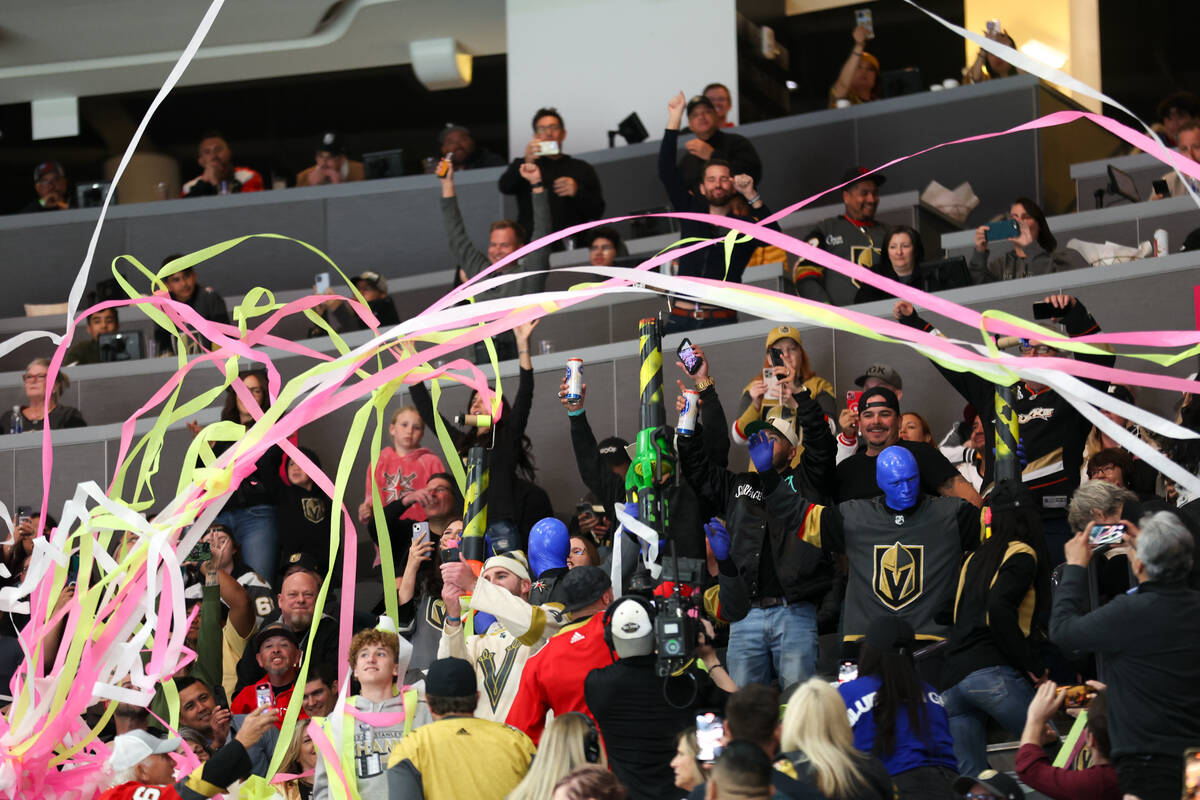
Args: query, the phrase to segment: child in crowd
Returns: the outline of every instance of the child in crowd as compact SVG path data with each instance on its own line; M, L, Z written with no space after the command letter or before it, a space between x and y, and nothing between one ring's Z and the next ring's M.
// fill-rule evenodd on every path
M365 498L359 509L359 521L365 523L373 517L372 480L377 484L383 507L395 501L403 501L407 508L401 518L415 522L426 520L425 511L415 497L406 497L415 491L423 489L431 476L446 471L444 464L436 454L420 445L425 429L421 416L415 407L405 406L394 413L389 428L393 446L382 449L372 476L368 476Z
M353 726L353 733L343 732L341 739L332 739L333 727L327 718L317 720L313 725L319 725L340 752L342 773L352 785L345 788L348 794L367 800L387 800L388 790L385 769L391 749L410 731L432 721L427 705L414 687L397 688L397 677L407 665L411 647L406 641L403 660L400 652L401 640L394 631L394 622L385 617L378 628L359 631L351 642L348 656L354 677L361 685L361 693L347 698L347 704L370 716L367 720L346 713L342 725ZM338 779L336 770L331 770L323 756L318 759L313 782L313 799L339 796L333 785Z
M278 515L282 535L286 540L283 544L281 556L300 552L307 553L317 561L322 572L327 572L332 503L328 494L316 484L301 465L286 455L283 462L284 482L279 496ZM302 446L300 451L310 459L318 470L322 469L321 460L315 452ZM280 563L280 572L285 565Z

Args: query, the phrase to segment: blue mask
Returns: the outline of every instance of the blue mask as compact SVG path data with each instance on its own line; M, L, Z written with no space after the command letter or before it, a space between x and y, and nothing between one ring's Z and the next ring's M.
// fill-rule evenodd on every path
M916 505L920 489L920 477L916 461L912 453L903 447L894 445L883 450L878 456L876 462L876 478L877 484L884 494L885 501L889 508L898 511L906 510Z
M530 531L528 539L528 552L532 575L536 578L551 568L566 568L570 545L570 539L567 527L562 521L552 517L547 517L534 524Z

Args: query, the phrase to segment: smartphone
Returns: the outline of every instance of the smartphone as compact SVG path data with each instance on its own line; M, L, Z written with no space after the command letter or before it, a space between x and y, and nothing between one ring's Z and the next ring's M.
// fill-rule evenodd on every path
M589 515L587 516L595 517L596 513L593 509L593 507L590 503L582 502L576 505L576 516Z
M986 241L998 241L1017 237L1019 234L1019 227L1016 221L1010 219L989 223L987 227Z
M255 687L256 705L257 709L273 705L273 693L270 685L261 685Z
M555 156L560 154L560 144L556 141L540 141L537 145L537 156Z
M711 763L719 756L723 748L721 741L724 735L723 718L715 713L709 712L696 715L695 721L698 749L697 760L706 763Z
M1002 32L1003 28L999 19L987 20L986 27L987 36L992 37Z
M455 547L440 550L439 559L441 564L454 563L460 561L460 553L459 548Z
M1184 800L1200 800L1200 748L1188 748L1184 754L1184 765L1183 796Z
M31 508L27 506L18 506L16 510L16 524L20 524L29 521L32 517Z
M1154 193L1165 198L1170 196L1170 191L1166 181L1161 179L1157 179L1152 182L1152 188Z
M77 584L80 565L80 555L76 553L70 557L68 565L66 584L71 585Z
M202 540L196 544L188 555L184 560L184 563L202 563L210 561L212 557L211 548L209 542Z
M780 378L776 376L774 368L769 367L765 367L762 371L764 383L766 388L766 394L769 396L776 396L778 392L778 388L781 382Z
M689 338L684 338L677 349L677 354L680 360L683 364L689 375L695 375L702 364L704 360L699 356L695 352Z
M1069 686L1059 687L1058 692L1065 696L1064 703L1064 707L1069 709L1074 708L1078 709L1087 707L1095 696L1096 692L1092 687L1085 685L1073 685Z
M869 8L855 9L855 15L856 25L865 28L868 33L867 38L871 39L875 38L873 23L873 16L872 12Z
M1110 544L1117 544L1121 543L1126 532L1126 525L1118 523L1116 524L1097 524L1093 525L1089 532L1089 543L1094 547Z
M846 391L846 407L853 413L857 414L858 412L860 400L863 393L862 391Z
M1037 302L1032 304L1032 308L1033 318L1036 320L1051 319L1061 315L1063 313L1052 304L1047 302Z
M412 523L412 543L415 545L429 540L430 533L430 529L428 521L421 521Z
M212 695L218 707L228 708L229 704L228 697L223 686L218 683L211 688Z
M771 364L776 367L786 368L782 352L780 349L772 347L769 351Z
M852 660L844 660L839 663L838 682L839 684L858 679L858 670L857 663Z
M315 293L322 294L326 292L330 289L330 274L326 272L316 274L314 282L314 289Z

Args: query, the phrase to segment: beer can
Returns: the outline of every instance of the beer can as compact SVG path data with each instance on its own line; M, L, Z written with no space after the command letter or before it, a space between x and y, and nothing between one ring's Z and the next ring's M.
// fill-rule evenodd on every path
M680 434L691 435L695 432L699 401L699 392L689 389L683 390L684 407L680 413L676 430Z
M577 401L582 400L582 391L583 381L582 368L583 360L578 358L572 358L567 360L566 370L567 388L565 398L569 401Z
M1166 230L1161 228L1154 231L1154 256L1159 257L1167 255L1169 251L1168 242L1168 234Z

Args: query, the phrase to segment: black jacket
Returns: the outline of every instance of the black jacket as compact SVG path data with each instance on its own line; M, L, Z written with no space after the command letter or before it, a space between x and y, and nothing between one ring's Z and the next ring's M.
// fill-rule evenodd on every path
M695 713L706 710L723 711L727 694L716 687L706 673L692 666L683 673L665 680L655 674L653 654L621 659L605 667L592 670L584 680L584 695L602 736L611 769L628 789L632 800L657 800L678 796L670 763L674 755L678 731L695 724Z
M729 162L732 175L747 174L751 176L757 185L761 182L762 172L761 160L754 146L749 139L743 136L718 129L705 142L715 149L710 158ZM696 190L703 178L705 160L685 151L677 165L686 187L690 191Z
M745 268L753 252L763 245L760 241L751 239L733 246L727 266L724 247L709 246L679 257L679 274L740 283ZM679 132L675 130L666 130L660 147L658 163L659 178L667 192L673 207L678 211L708 213L710 204L692 192L694 184L688 184L675 163L676 144ZM681 238L699 238L710 239L728 234L728 229L702 222L679 220ZM765 204L759 208L751 208L749 217L729 216L758 222L771 214ZM772 222L767 227L779 231L778 222Z
M555 158L544 156L534 160L540 170L550 207L552 230L556 231L574 225L599 219L603 213L605 204L599 179L593 167L585 161L566 155ZM534 220L531 184L520 175L520 167L525 158L515 158L499 179L498 186L501 193L515 196L518 204L518 221L527 233L532 232ZM559 177L571 177L577 182L577 193L571 197L561 197L552 191L553 182Z
M1101 678L1106 684L1112 757L1134 754L1159 754L1177 758L1200 739L1200 657L1196 644L1200 639L1200 593L1187 588L1184 583L1142 582L1134 594L1122 595L1088 614L1087 569L1067 564L1053 599L1050 627L1051 641L1065 652L1087 652L1105 655L1105 668Z
M764 584L772 587L777 579L779 588L789 602L819 602L833 585L833 566L819 548L790 535L778 519L767 512L764 502L763 477L754 471L736 474L711 462L699 440L705 435L702 429L699 436L678 436L678 445L684 476L698 495L715 499L724 498L726 527L731 537L731 556L748 587L751 597L764 596ZM803 430L805 449L799 465L783 476L804 497L823 497L815 487L824 484L833 472L837 447L819 405L809 396L797 395L797 419ZM716 390L710 387L701 394L701 409L719 408ZM766 554L775 566L775 576L763 575L761 570L764 548L770 546Z

